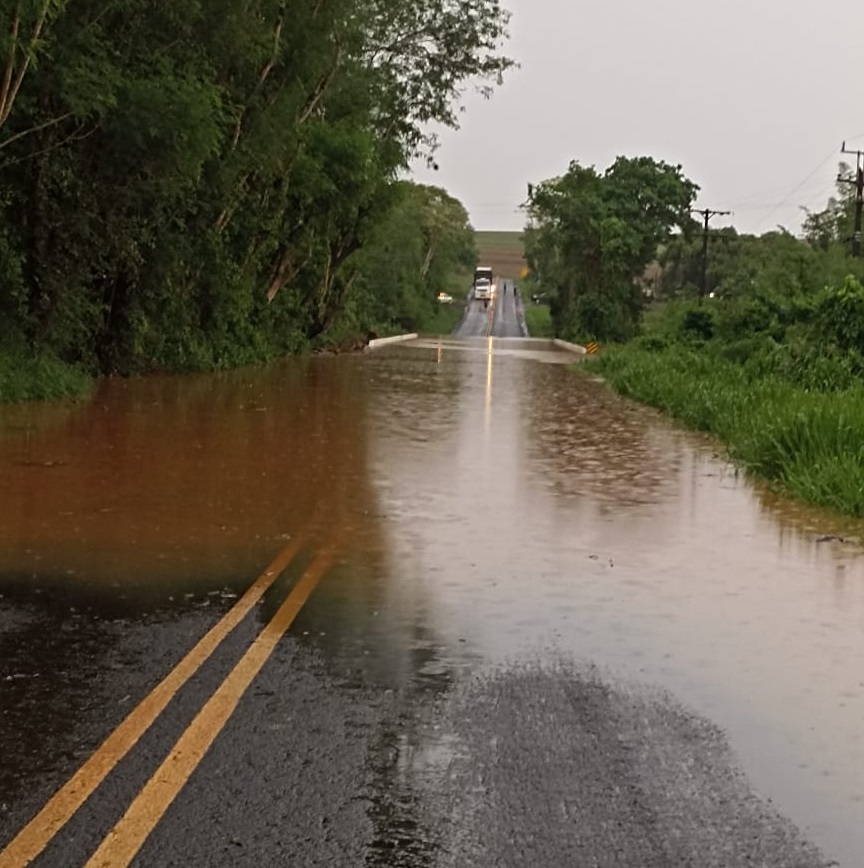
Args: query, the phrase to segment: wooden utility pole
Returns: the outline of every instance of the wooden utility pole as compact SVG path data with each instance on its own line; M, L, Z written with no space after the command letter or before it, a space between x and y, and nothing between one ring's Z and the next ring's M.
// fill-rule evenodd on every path
M692 213L702 215L704 221L703 230L703 243L701 263L701 282L699 300L700 305L707 291L708 255L709 233L709 222L712 217L717 216L728 216L733 212L707 209L692 209Z
M855 213L855 223L852 238L852 253L854 257L860 257L862 250L862 212L864 212L864 150L848 150L845 141L842 146L841 154L856 155L856 175L855 179L838 177L838 182L843 183L854 184L856 188Z

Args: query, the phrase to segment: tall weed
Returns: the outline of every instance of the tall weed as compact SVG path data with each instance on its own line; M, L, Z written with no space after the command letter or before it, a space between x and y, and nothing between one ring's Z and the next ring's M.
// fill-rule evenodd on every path
M91 378L79 368L64 363L52 356L45 354L34 356L19 347L0 349L0 403L11 403L32 400L43 400L68 397L79 397L88 393L92 384Z
M651 351L633 345L610 349L590 365L623 394L667 412L691 428L711 433L724 441L733 460L755 474L808 501L856 516L864 516L864 386L856 379L845 389L826 392L810 390L780 377L758 373L744 365L681 346Z

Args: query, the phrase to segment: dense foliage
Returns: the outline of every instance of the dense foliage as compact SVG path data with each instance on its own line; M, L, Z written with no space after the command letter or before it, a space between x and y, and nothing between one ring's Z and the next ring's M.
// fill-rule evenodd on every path
M674 229L687 230L693 225L690 210L698 188L683 176L680 168L646 157L632 159L621 157L602 173L573 161L565 175L546 181L531 189L527 209L529 223L525 234L527 259L535 280L551 295L552 318L557 335L578 339L625 340L638 331L644 299L639 279Z
M644 345L654 347L680 344L748 366L757 375L775 375L811 390L841 390L864 374L864 261L850 256L849 233L852 225L851 203L834 198L814 223L809 217L804 224L804 237L799 238L781 229L760 236L740 235L731 227L712 233L708 272L710 296L702 304L696 303L696 283L701 267L701 243L681 236L666 244L659 255L661 274L656 287L660 303L649 319ZM827 232L829 213L833 230ZM822 227L814 237L814 226Z
M356 285L349 306L352 321L363 331L378 329L381 323L392 322L404 331L423 331L431 326L434 320L437 292L450 289L451 275L461 276L461 295L465 293L470 281L470 273L477 259L474 233L464 206L439 188L404 183L397 186L398 199L382 221L377 225L352 265L357 275Z
M488 89L512 64L500 51L508 17L496 0L223 0L155 3L144 0L14 0L0 16L0 342L19 342L102 372L208 368L258 361L306 346L335 330L379 330L420 321L432 308L444 271L471 258L470 228L464 210L442 191L397 182L398 174L414 156L434 153L434 143L424 132L432 122L456 125L459 96L469 80Z

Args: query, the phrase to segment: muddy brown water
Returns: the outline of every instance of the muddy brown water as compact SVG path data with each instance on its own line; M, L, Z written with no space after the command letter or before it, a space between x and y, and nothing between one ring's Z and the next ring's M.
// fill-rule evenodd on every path
M228 598L242 591L290 538L317 516L314 544L337 541L341 566L318 590L293 629L328 654L358 658L368 678L452 679L484 663L570 656L594 662L620 678L659 685L723 728L755 786L844 865L854 866L864 849L864 546L864 526L790 502L739 476L710 440L677 429L654 413L612 396L603 385L569 370L570 356L525 341L443 341L388 348L365 356L306 359L222 375L104 382L87 402L2 407L0 422L0 630L35 610L88 611L98 617L167 617L219 591Z

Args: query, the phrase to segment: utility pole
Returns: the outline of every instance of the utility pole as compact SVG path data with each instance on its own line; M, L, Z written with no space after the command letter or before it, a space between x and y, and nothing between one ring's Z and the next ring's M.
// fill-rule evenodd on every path
M856 155L856 176L854 180L849 178L839 177L837 182L855 184L856 190L855 226L852 238L852 253L854 257L860 257L862 250L862 212L864 212L864 150L847 150L845 140L842 145L841 154Z
M712 217L717 216L728 216L733 212L707 209L692 209L692 213L702 215L704 220L703 231L703 243L701 263L701 282L699 300L700 305L707 292L708 253L709 235L709 222Z

